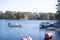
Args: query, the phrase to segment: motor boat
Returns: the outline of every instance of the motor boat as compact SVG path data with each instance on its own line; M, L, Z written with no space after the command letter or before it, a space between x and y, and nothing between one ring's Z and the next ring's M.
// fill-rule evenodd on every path
M8 26L11 27L22 27L22 25L17 23L8 23Z
M41 22L39 26L41 27L39 28L46 28L54 26L50 23L48 22L47 22Z

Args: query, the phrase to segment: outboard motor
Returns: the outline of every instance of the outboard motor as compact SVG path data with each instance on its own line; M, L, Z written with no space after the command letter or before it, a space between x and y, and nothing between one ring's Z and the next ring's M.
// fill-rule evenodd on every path
M10 23L8 23L8 26L10 26Z

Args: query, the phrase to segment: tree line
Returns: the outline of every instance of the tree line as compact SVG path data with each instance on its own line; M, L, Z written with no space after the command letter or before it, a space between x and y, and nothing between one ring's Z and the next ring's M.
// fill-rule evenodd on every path
M21 19L25 20L23 19L32 20L53 20L60 19L60 15L59 17L60 14L54 13L50 13L38 12L40 13L35 12L31 13L33 12L22 12L10 11L6 11L4 12L0 11L0 19L7 19L12 20L10 19L15 20L23 20Z

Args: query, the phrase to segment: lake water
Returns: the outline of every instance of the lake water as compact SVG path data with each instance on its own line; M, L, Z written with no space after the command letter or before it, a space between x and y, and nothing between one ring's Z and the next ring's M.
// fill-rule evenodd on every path
M44 21L47 21L51 23L56 22L56 20L0 20L0 40L20 40L21 38L30 36L33 40L44 40L44 34L47 32L51 32L53 35L53 39L51 40L60 40L60 32L58 32L50 30L40 30L39 27L40 27L39 24ZM8 27L8 23L17 23L22 25L22 27Z

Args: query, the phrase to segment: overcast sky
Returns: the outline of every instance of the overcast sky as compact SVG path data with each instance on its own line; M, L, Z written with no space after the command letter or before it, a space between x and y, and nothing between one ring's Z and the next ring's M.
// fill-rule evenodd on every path
M56 8L57 0L0 0L0 11L8 11L6 10L15 11L21 11L24 12L22 11L27 12L27 11L34 12L56 12Z

